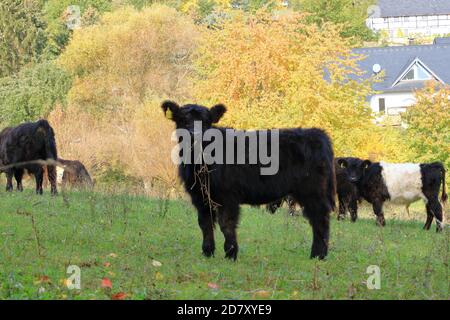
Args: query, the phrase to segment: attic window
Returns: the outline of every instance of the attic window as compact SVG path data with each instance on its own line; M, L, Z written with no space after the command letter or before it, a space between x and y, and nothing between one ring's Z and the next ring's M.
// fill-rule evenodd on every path
M400 81L417 80L427 80L432 79L432 75L421 66L420 63L416 62L409 70Z

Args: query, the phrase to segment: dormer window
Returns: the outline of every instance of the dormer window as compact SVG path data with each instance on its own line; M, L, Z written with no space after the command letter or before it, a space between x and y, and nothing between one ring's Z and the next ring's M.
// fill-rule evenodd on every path
M441 79L426 65L417 57L404 69L405 71L399 75L393 83L391 87L394 87L400 83L412 81L421 81L436 80L444 84L445 82Z
M429 80L433 78L431 74L422 66L421 66L419 62L416 62L409 70L404 76L401 80L401 81L420 80Z

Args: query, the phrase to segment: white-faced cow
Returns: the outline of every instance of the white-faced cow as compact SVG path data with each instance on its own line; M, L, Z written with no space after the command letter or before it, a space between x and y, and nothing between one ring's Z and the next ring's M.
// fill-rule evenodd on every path
M269 203L290 195L304 208L304 214L309 220L313 230L313 242L310 257L324 258L328 251L329 229L329 212L334 209L335 181L333 151L329 137L321 129L284 129L268 131L259 130L248 132L214 126L226 111L224 105L216 105L210 109L194 104L179 106L173 102L167 101L162 104L164 114L176 124L178 139L183 138L181 132L187 133L194 138L189 151L182 155L183 159L187 154L194 160L196 147L206 151L211 148L213 141L205 139L197 144L194 137L199 133L214 133L215 152L230 156L228 145L233 150L238 150L236 136L251 135L256 139L260 155L261 140L268 142L266 151L277 145L278 170L274 173L261 175L261 170L267 165L260 159L256 158L254 163L247 161L258 154L246 148L244 152L233 153L231 159L243 158L245 163L214 162L207 164L190 163L182 161L179 165L179 175L198 213L198 222L203 234L203 254L208 257L213 255L215 250L214 233L214 226L217 220L225 237L224 250L227 258L237 259L238 247L236 230L239 219L240 204L259 205ZM278 135L277 143L266 137ZM203 157L211 155L204 152ZM218 139L224 143L218 144ZM200 128L195 128L200 124Z
M439 201L439 191L442 183L442 190L441 201L444 203L447 199L447 195L445 189L445 169L440 162L418 164L410 163L393 163L379 162L373 163L367 159L352 166L350 163L344 161L343 164L347 169L348 173L352 180L357 184L361 196L370 203L372 204L374 212L377 218L377 224L384 227L385 223L383 208L384 202L389 201L399 204L408 205L420 199L426 203L427 219L423 229L429 230L433 219L436 218L436 230L440 232L443 228L443 212L441 204Z

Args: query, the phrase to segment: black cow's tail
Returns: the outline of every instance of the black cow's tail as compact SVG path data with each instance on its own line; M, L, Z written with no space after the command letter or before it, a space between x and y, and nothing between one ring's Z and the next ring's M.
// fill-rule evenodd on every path
M442 187L441 202L445 204L448 198L446 191L445 173L446 173L445 167L442 164L441 170L442 174L441 178L442 180Z
M46 158L55 161L57 161L58 157L57 154L56 143L53 129L50 125L47 120L39 120L38 123L38 130L43 130L44 134L44 140L45 146Z
M311 139L308 146L304 152L307 156L308 161L306 161L314 166L320 165L321 169L320 171L326 174L326 183L324 193L325 198L330 210L335 210L336 204L336 180L333 148L332 143L328 135L320 129L313 128L308 130L311 135Z
M330 200L329 200L332 207L332 210L335 211L336 207L336 203L337 185L335 169L334 160L334 154L333 149L331 145L331 142L329 142L330 146L331 156L331 167L330 165L331 171L331 175L329 181L329 196Z

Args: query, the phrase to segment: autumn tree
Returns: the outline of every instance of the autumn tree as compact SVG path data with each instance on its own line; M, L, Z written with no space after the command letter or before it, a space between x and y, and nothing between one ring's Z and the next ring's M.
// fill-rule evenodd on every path
M113 6L111 0L46 0L42 10L47 26L46 32L48 35L48 55L55 57L59 55L68 43L72 33L72 29L68 27L69 7L76 7L78 11L75 13L73 19L76 19L75 23L80 24L85 23L88 21L92 22L92 16L98 16L105 12L112 10Z
M301 10L310 13L306 21L321 25L327 22L344 25L340 33L344 37L352 37L357 42L374 40L377 36L366 26L367 12L368 7L376 2L375 0L296 0L292 2Z
M446 168L450 168L450 86L439 86L434 82L430 82L424 89L416 92L417 103L407 109L407 112L402 116L407 125L407 130L408 142L415 155L414 158L415 162L427 162L440 161L444 163Z
M368 80L363 82L352 80L361 72L357 67L358 57L352 54L348 40L340 36L341 30L332 24L326 23L321 26L306 23L305 17L297 13L276 16L266 11L260 11L254 16L241 14L232 19L224 20L216 29L206 31L200 48L197 62L198 72L195 88L196 97L208 106L218 102L225 103L229 109L223 120L222 124L245 129L253 128L306 127L320 127L329 132L332 136L337 154L390 159L401 157L401 151L396 133L384 138L385 132L373 123L370 109L365 98L371 93L371 84Z
M188 75L192 72L191 58L196 46L197 31L191 20L172 8L159 5L155 5L139 10L129 7L121 8L109 13L104 14L97 24L76 30L70 43L59 59L60 65L75 77L74 85L69 92L68 102L81 108L101 111L127 105L130 106L142 103L146 100L156 96L161 97L176 97L183 96L189 93Z

